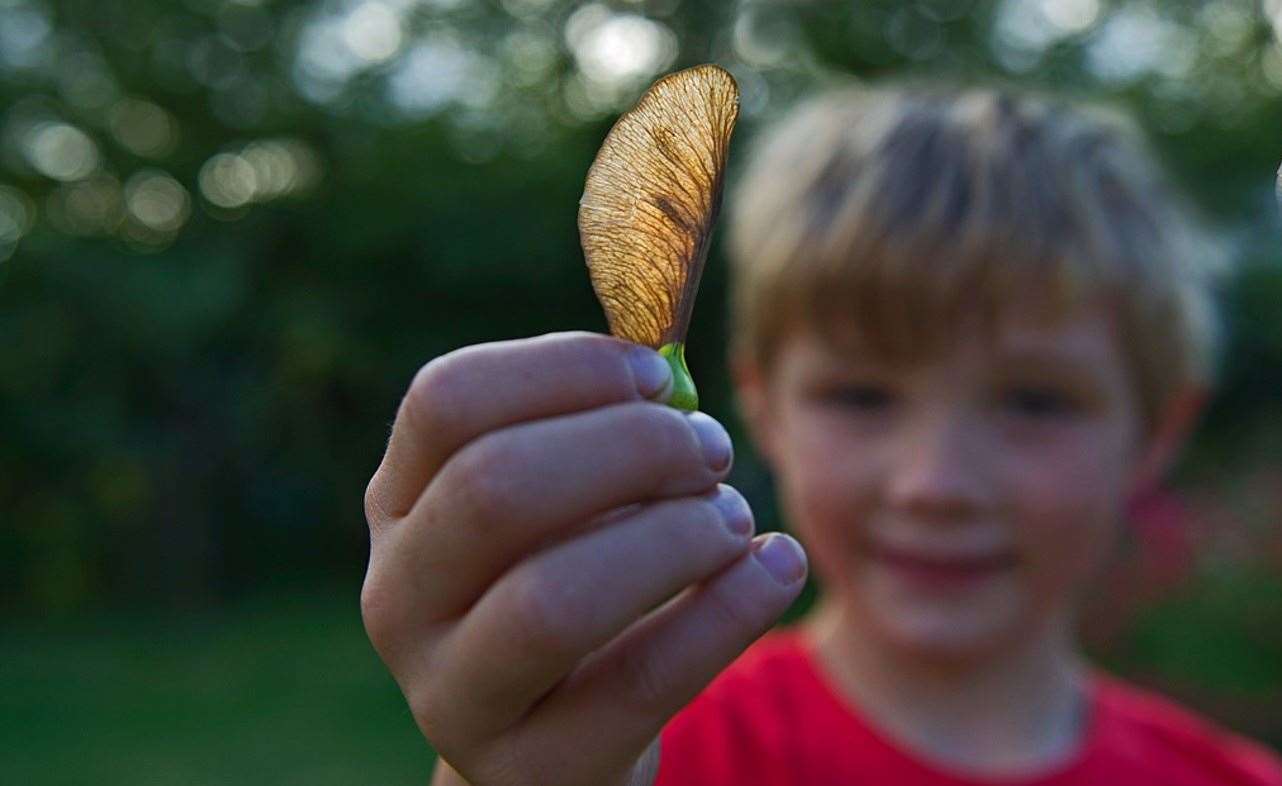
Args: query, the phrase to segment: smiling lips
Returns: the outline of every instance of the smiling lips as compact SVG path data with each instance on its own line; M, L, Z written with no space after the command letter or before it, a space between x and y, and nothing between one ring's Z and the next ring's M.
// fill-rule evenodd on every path
M865 553L870 559L887 567L908 578L921 581L955 583L972 581L994 577L1013 569L1018 561L1014 552L1006 551L971 554L938 554L875 543L865 543Z

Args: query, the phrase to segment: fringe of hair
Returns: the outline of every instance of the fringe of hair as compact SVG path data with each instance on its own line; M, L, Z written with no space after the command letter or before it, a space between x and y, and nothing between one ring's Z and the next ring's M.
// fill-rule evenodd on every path
M996 89L853 88L833 91L809 102L767 135L734 192L729 242L732 265L733 347L768 369L785 332L803 324L838 343L853 335L885 360L909 362L941 350L964 318L977 313L990 328L1014 307L1034 308L1052 320L1097 297L1117 306L1126 355L1149 423L1167 396L1183 386L1212 384L1220 341L1214 306L1214 285L1227 268L1225 254L1201 231L1190 210L1161 178L1136 129L1115 112Z

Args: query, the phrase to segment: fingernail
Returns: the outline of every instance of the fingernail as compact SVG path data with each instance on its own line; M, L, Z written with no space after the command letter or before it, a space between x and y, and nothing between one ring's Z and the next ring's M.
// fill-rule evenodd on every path
M718 472L722 471L729 466L732 458L732 445L727 431L716 420L701 412L696 411L687 416L695 430L701 443L705 460L711 469Z
M719 483L712 501L717 508L727 529L737 536L744 537L750 536L754 529L754 522L751 510L747 502L742 495L730 486Z
M628 349L627 358L632 370L635 385L643 397L664 401L671 393L673 385L672 371L667 361L655 351L646 347L637 345Z
M754 550L755 557L779 584L786 587L793 585L806 574L807 562L805 555L798 543L790 537L777 533L770 533L757 544Z

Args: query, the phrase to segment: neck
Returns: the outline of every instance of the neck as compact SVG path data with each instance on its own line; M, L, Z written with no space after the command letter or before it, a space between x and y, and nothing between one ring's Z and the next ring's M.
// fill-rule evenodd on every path
M842 693L872 725L906 749L942 766L979 775L1002 776L1048 769L1069 760L1079 748L1085 726L1084 669L1071 644L1068 620L1059 621L996 656L965 658L922 657L881 643L837 604L824 601L805 627L823 670Z

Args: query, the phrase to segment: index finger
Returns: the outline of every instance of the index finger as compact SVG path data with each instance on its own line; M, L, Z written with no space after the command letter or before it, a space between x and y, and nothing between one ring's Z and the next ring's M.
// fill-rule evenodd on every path
M365 508L372 529L405 516L445 460L470 441L490 431L514 424L642 398L663 400L672 393L672 374L666 360L653 350L609 336L578 331L469 346L437 358L420 369L400 405L386 452L366 491Z

